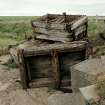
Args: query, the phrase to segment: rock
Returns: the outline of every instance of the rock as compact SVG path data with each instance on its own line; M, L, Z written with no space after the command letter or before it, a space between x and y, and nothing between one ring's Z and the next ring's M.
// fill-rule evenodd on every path
M85 100L84 99L80 93L67 93L63 94L59 94L53 95L48 98L48 105L86 105L85 102Z
M79 90L79 88L91 85L96 83L97 77L102 74L105 73L105 60L104 60L100 58L96 58L94 59L86 60L80 63L75 65L70 68L71 74L71 83L73 92L78 92Z
M91 85L89 86L80 88L80 91L83 96L85 99L85 100L89 101L87 100L95 99L98 95L96 90L96 86L95 85Z

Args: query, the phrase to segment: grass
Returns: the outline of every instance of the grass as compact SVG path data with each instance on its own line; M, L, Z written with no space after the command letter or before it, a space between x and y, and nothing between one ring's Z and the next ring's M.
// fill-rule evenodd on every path
M88 35L90 38L95 37L95 35L99 33L104 31L105 29L105 24L103 20L100 20L96 22L95 20L89 20L88 25L89 23L88 31Z
M15 61L13 61L15 60L11 58L7 61L8 62L3 65L8 66L8 68L12 68L13 69L17 68L17 65Z
M0 38L0 46L1 48L5 48L7 46L12 44L16 44L18 41L14 39L15 40L8 38Z
M30 25L31 20L35 19L38 17L30 16L1 16L0 19L0 55L1 55L7 52L5 51L9 51L6 49L8 49L8 45L19 43L19 42L32 35L32 31L31 24ZM7 50L4 50L5 49Z
M96 86L97 92L101 98L105 99L105 75L102 75L97 78L97 82Z

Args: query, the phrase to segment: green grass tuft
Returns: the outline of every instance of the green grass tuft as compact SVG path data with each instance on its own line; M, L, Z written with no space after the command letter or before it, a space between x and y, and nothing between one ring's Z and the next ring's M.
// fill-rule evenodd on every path
M3 64L6 66L8 66L8 67L13 69L18 67L15 61L11 58L11 59L8 60L7 63Z

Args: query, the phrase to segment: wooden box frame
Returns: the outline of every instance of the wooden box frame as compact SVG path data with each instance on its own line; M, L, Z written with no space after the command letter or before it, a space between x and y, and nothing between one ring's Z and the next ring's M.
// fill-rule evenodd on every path
M87 59L91 51L92 51L90 47L89 48L89 44L85 41L79 41L77 42L72 42L64 44L58 43L48 45L44 46L43 46L32 48L27 49L21 48L18 50L18 59L20 71L20 75L23 88L25 89L33 86L33 84L35 88L36 87L48 86L52 84L53 84L55 88L60 88L61 84L66 84L66 85L68 84L63 82L65 81L62 81L61 71L61 67L59 57L60 54L62 53L62 54L66 52L69 53L74 52L72 53L77 52L81 52L83 57L83 59L81 60L83 60ZM51 70L53 70L52 75L53 73L53 81L46 81L42 82L40 79L38 82L38 78L36 79L31 77L31 73L29 72L31 72L30 67L32 66L27 63L27 58L32 57L32 58L35 57L40 56L44 56L46 55L50 55L52 64L51 62L52 67L50 68L54 68ZM31 85L29 84L32 83Z

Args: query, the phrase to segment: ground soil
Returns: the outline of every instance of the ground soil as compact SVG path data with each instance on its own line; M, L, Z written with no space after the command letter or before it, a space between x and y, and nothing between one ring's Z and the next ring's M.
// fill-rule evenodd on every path
M47 98L53 94L61 94L61 92L52 90L49 91L49 89L45 87L43 88L38 88L23 90L21 85L19 73L19 69L18 68L16 69L11 69L3 65L3 64L7 62L10 57L11 56L8 55L0 57L0 105L47 105Z

